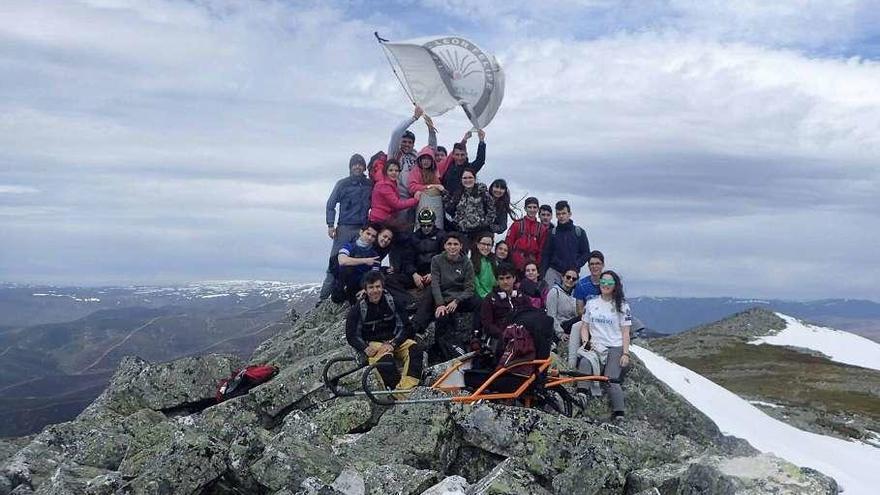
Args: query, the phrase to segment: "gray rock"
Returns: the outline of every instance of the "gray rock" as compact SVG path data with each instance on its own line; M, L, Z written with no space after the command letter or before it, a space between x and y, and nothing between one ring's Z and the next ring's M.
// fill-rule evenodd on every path
M86 483L85 491L86 495L113 495L121 486L123 481L121 475L115 472L105 474L94 477Z
M244 365L240 358L233 356L210 354L205 356L184 358L164 363L151 364L140 358L129 356L124 358L104 393L79 416L84 418L103 415L107 411L126 416L144 408L156 410L166 410L179 408L212 400L215 395L217 385L221 379L226 378L236 369Z
M145 463L144 470L122 488L122 493L139 494L196 494L204 487L224 474L227 468L226 461L229 448L204 436L190 431L180 436L175 436L164 450Z
M748 495L756 495L769 493L780 494L838 494L838 488L834 480L809 469L803 469L769 454L761 454L756 456L736 457L705 456L683 463L671 464L648 469L642 469L631 472L627 478L627 494L634 494L655 488L662 493L709 493L723 495L743 494Z
M484 478L468 490L468 494L491 495L547 495L551 493L540 485L534 475L524 466L522 462L514 458L508 458L497 466Z
M436 471L416 468L403 464L373 466L367 469L364 475L366 493L370 495L383 495L387 494L404 495L415 495L420 494L439 480L439 475Z
M330 439L325 436L318 426L299 413L288 415L279 433L270 439L262 456L251 468L254 478L263 486L275 491L291 486L297 486L310 477L319 479L326 484L334 480L341 469L332 452Z
M457 475L453 475L445 478L438 483L425 490L421 495L466 495L469 485L466 479Z

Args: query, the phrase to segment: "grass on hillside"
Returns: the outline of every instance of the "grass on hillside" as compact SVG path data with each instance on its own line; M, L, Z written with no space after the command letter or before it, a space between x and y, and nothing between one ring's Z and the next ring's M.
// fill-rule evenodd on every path
M880 422L880 372L873 370L840 364L824 358L773 345L753 345L736 341L712 349L716 352L695 356L680 356L671 358L676 362L703 375L739 395L750 397L760 396L772 401L810 408L831 413L857 414Z

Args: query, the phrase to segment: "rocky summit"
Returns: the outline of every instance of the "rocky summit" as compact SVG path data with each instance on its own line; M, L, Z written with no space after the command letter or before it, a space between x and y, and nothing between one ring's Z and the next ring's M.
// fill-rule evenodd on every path
M350 353L343 332L343 308L324 303L257 348L249 362L275 364L281 370L276 377L247 394L217 405L212 399L218 382L244 363L239 358L215 354L154 364L135 357L124 358L105 392L73 421L50 426L32 438L0 442L0 495L15 494L414 494L484 494L837 493L837 484L825 475L758 452L742 440L724 436L710 420L649 373L637 359L625 385L628 415L623 423L610 423L608 405L594 400L583 416L568 418L540 410L488 402L473 405L415 404L382 407L354 398L331 399L321 382L321 368L329 359ZM431 397L440 393L423 387L414 392L415 397Z

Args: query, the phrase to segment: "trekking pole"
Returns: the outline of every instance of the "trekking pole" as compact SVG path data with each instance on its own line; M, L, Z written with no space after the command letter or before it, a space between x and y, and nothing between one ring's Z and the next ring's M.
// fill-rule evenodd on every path
M377 31L374 31L374 35L377 41L382 47L383 51L391 69L409 99L413 105L417 105L413 97L395 67L395 63L390 59L393 55L383 44L390 41L379 36Z

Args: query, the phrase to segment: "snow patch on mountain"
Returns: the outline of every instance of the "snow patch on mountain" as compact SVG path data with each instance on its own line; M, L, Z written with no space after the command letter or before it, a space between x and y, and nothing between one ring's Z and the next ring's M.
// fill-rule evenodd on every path
M847 495L876 493L876 488L880 483L880 449L862 442L847 441L803 431L770 417L752 404L695 372L671 362L647 349L633 345L631 349L657 378L664 382L714 421L723 433L743 438L756 448L764 452L770 452L795 464L812 468L835 478Z
M786 322L786 328L773 335L762 336L748 343L756 345L764 344L806 349L819 352L836 362L873 369L880 370L880 344L868 339L851 333L830 328L811 325L781 313L775 313Z

